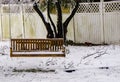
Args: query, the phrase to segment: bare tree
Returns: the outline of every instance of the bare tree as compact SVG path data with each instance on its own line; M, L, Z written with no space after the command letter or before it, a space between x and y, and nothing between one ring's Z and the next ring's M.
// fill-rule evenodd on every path
M51 22L47 22L44 17L44 16L41 11L38 7L37 3L35 2L33 6L33 7L38 14L41 18L46 28L47 32L47 38L64 38L64 40L66 40L67 30L68 25L71 19L72 19L76 12L78 8L79 4L79 0L74 0L76 4L75 5L75 6L72 11L68 18L64 21L66 22L62 22L62 15L61 4L61 0L57 0L54 2L56 7L57 15L57 23L56 27L50 15L50 6L51 0L48 0L47 3L47 14L50 21ZM53 26L53 30L52 28Z

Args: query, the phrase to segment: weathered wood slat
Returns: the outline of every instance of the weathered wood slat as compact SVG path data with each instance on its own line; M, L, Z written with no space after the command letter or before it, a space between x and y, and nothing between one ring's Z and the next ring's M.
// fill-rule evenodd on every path
M11 39L11 43L10 54L11 57L64 57L65 55L65 49L63 45L64 41L62 40L64 39L58 38L54 39ZM39 52L37 51L42 52L49 52L49 55L48 53L46 54L35 54L37 53L33 54L34 53L27 55L29 54L22 54L24 53L20 54L14 54L14 52ZM54 54L51 52L61 52L62 50L62 53L60 54Z

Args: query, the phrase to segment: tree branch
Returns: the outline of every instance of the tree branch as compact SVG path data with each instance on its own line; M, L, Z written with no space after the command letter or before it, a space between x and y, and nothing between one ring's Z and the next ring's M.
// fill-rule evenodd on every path
M66 27L67 28L68 25L70 21L75 14L79 6L79 1L76 1L76 3L75 7L72 11L70 15L63 24L65 30Z
M47 5L47 14L53 27L55 34L55 38L57 34L57 33L55 25L52 20L51 16L50 15L50 1L48 0Z
M45 25L45 27L47 23L42 13L39 9L37 4L36 1L33 5L34 10L36 11L41 18L43 22Z

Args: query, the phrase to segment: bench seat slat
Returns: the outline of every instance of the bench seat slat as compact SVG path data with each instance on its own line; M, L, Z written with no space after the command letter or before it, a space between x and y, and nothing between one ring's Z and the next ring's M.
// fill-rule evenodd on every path
M62 52L49 52L45 51L47 52L43 51L37 51L35 52L14 52L11 54L65 54Z
M65 54L13 54L12 57L65 57Z

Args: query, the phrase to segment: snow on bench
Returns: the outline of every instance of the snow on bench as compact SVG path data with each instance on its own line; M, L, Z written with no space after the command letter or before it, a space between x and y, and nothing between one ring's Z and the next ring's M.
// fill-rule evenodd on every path
M63 45L64 41L62 40L64 39L58 38L54 39L11 39L11 43L10 54L11 57L65 57L65 47Z

